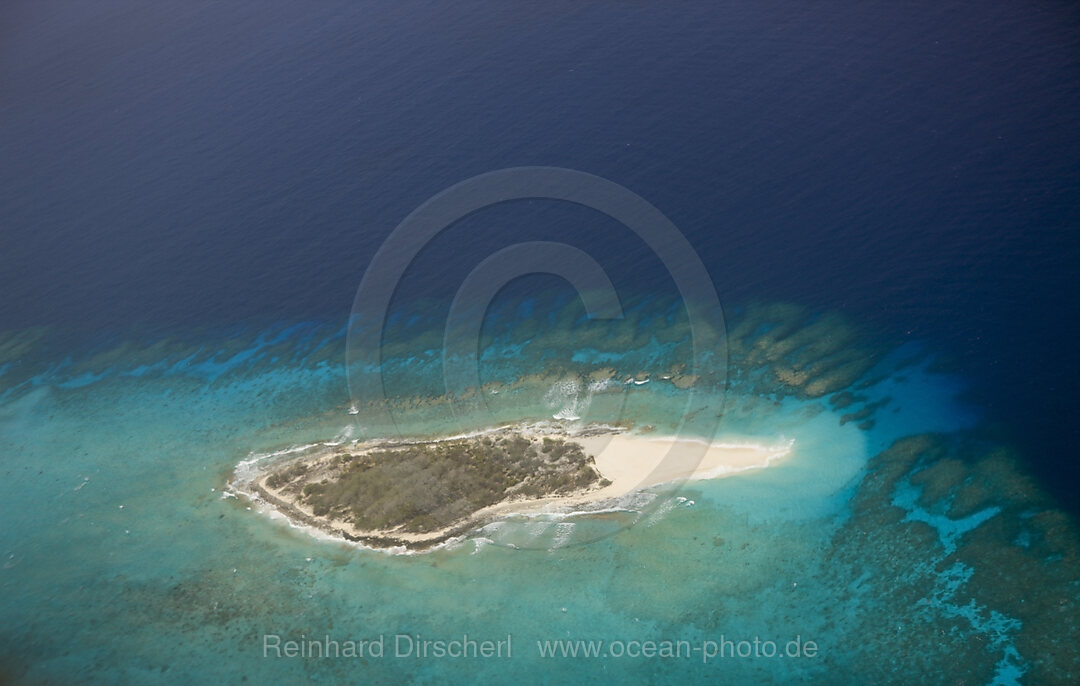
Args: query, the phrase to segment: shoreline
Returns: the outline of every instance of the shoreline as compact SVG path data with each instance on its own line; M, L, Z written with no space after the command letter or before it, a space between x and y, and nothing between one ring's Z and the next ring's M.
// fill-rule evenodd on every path
M245 485L236 470L228 488L264 504L293 524L319 530L334 540L353 543L380 550L426 551L505 517L516 515L563 514L566 509L614 501L633 493L666 483L721 478L746 471L766 468L791 454L793 441L770 444L748 441L737 442L657 436L633 433L609 426L592 426L575 431L562 428L540 428L534 425L516 425L471 432L471 436L515 432L530 438L559 438L581 445L594 462L595 468L608 485L595 485L579 493L532 498L507 499L487 506L441 529L420 533L396 530L359 530L346 521L316 515L295 496L269 486L266 481L276 471L293 464L316 464L333 456L342 443L325 443L273 453L241 463L257 469ZM360 447L398 446L435 443L460 438L451 436L428 440L374 441L354 444ZM296 457L274 461L271 468L257 468L259 460L296 452Z

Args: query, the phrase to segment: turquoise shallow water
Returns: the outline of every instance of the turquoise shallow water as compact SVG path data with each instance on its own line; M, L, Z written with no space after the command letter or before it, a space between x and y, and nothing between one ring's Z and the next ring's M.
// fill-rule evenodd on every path
M625 502L630 512L574 518L514 518L427 554L395 555L314 538L223 493L237 462L259 453L336 437L372 434L362 408L351 416L338 327L314 323L281 325L190 342L123 343L27 370L38 342L5 372L0 421L4 461L0 636L5 676L29 683L273 683L304 679L326 683L633 683L717 679L739 683L784 683L795 679L936 683L945 673L977 683L1064 680L1077 663L1075 643L1050 650L1051 641L1077 635L1077 531L1018 469L1009 451L979 435L979 410L959 400L965 385L916 343L892 348L853 334L851 324L797 309L758 305L731 318L729 390L706 388L718 412L717 438L793 442L792 457L770 469L655 491L653 500ZM609 339L622 353L564 343L587 336L580 323L522 340L496 333L481 376L501 388L476 415L447 413L448 400L419 392L431 371L404 353L395 409L399 430L419 434L518 418L539 421L573 407L585 420L617 419L664 433L676 426L686 393L661 377L681 355L676 333L667 348L655 335ZM264 657L266 634L288 639L370 640L385 637L383 657L325 659ZM397 635L432 640L510 640L513 656L501 658L394 657ZM705 657L708 645L754 640L814 642L814 657ZM607 657L541 657L538 642L563 639L603 640ZM653 640L703 649L677 657L616 657L632 642ZM618 384L604 392L565 383L605 364L616 368ZM806 344L798 336L828 326L836 345ZM851 348L867 358L857 374L839 374ZM653 379L642 386L620 380L644 371ZM403 351L425 339L401 337Z

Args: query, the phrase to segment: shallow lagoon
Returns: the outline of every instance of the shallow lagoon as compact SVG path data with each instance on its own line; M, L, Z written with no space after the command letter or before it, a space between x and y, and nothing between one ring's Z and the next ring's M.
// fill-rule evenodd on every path
M283 447L371 432L345 390L340 328L312 323L236 332L228 339L106 345L57 365L47 363L48 338L28 346L43 353L38 368L9 370L0 415L4 446L3 645L21 648L5 657L6 673L30 681L71 679L82 683L360 679L377 683L502 680L527 672L536 683L714 677L775 682L828 674L888 681L897 669L923 675L963 674L973 683L1016 683L1020 677L1052 681L1076 669L1076 612L1077 532L1021 471L1009 449L980 436L977 409L958 400L964 381L939 369L932 352L910 343L896 348L864 336L853 323L793 308L757 306L730 317L728 391L701 386L722 410L715 436L794 440L794 457L779 466L718 480L687 483L630 498L619 511L572 517L513 517L429 553L397 556L318 539L221 492L238 461ZM488 347L512 352L487 357L481 376L503 390L489 397L473 428L508 418L542 421L574 405L583 422L610 418L663 433L677 427L685 390L662 378L683 351L675 335L665 351L654 336L617 335L614 345L640 344L617 354L544 342L540 373L527 345L496 333ZM363 658L337 659L263 658L262 640L265 633L290 638L357 640L402 634L434 640L513 638L513 659ZM536 641L564 639L719 641L812 639L820 649L815 658L668 658L544 659ZM394 394L399 432L436 434L470 420L444 398L420 393ZM602 366L650 380L598 389L564 382ZM855 346L871 361L852 381L824 361ZM821 332L792 340L817 322L834 329L836 345L823 345ZM430 370L414 363L414 388L423 388ZM571 341L578 323L543 334Z

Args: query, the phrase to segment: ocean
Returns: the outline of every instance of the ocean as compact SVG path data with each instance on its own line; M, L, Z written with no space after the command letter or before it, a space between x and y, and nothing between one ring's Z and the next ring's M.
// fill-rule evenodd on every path
M92 4L7 2L0 13L0 509L0 681L19 683L608 683L613 682L1070 683L1080 670L1079 553L1073 344L1080 191L1080 11L1066 3L767 3L674 6L668 3L151 3L105 0ZM437 436L514 423L620 424L665 435L792 444L791 458L765 470L649 490L604 512L509 518L427 553L385 552L313 537L229 489L238 464L311 443L394 436ZM570 170L624 189L618 218L598 207L558 200L540 183L527 198L488 203L420 242L389 288L376 365L358 341L358 288L388 254L377 252L410 214L447 189L492 172L525 167ZM609 278L621 317L598 319L565 277L523 274L485 298L453 300L482 264L518 269L534 258L549 272L588 261ZM451 312L480 312L473 347L478 393L452 388L445 327ZM368 642L364 657L268 655L267 640ZM508 640L512 656L420 655L424 641L467 644ZM676 231L657 243L629 223L650 216L631 196L653 207ZM691 311L712 291L722 309L697 324ZM564 639L599 642L594 656L562 654ZM538 243L571 246L551 259Z

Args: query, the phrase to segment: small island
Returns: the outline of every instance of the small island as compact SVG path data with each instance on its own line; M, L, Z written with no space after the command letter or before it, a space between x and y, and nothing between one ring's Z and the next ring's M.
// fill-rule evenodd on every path
M570 432L530 427L501 427L472 435L431 440L358 442L312 446L282 459L269 460L244 479L238 476L231 485L235 491L264 502L294 522L320 530L330 536L376 548L425 550L505 516L583 505L616 499L633 491L662 483L718 477L764 467L790 452L792 444L769 445L752 442L710 443L696 440L637 435L607 427L591 427Z
M497 504L574 495L609 486L582 445L561 437L528 436L516 431L506 431L447 440L382 445L361 449L345 446L314 458L294 460L271 471L255 484L265 499L286 509L287 513L319 528L352 540L384 546L426 547L442 541L475 524L476 515Z

